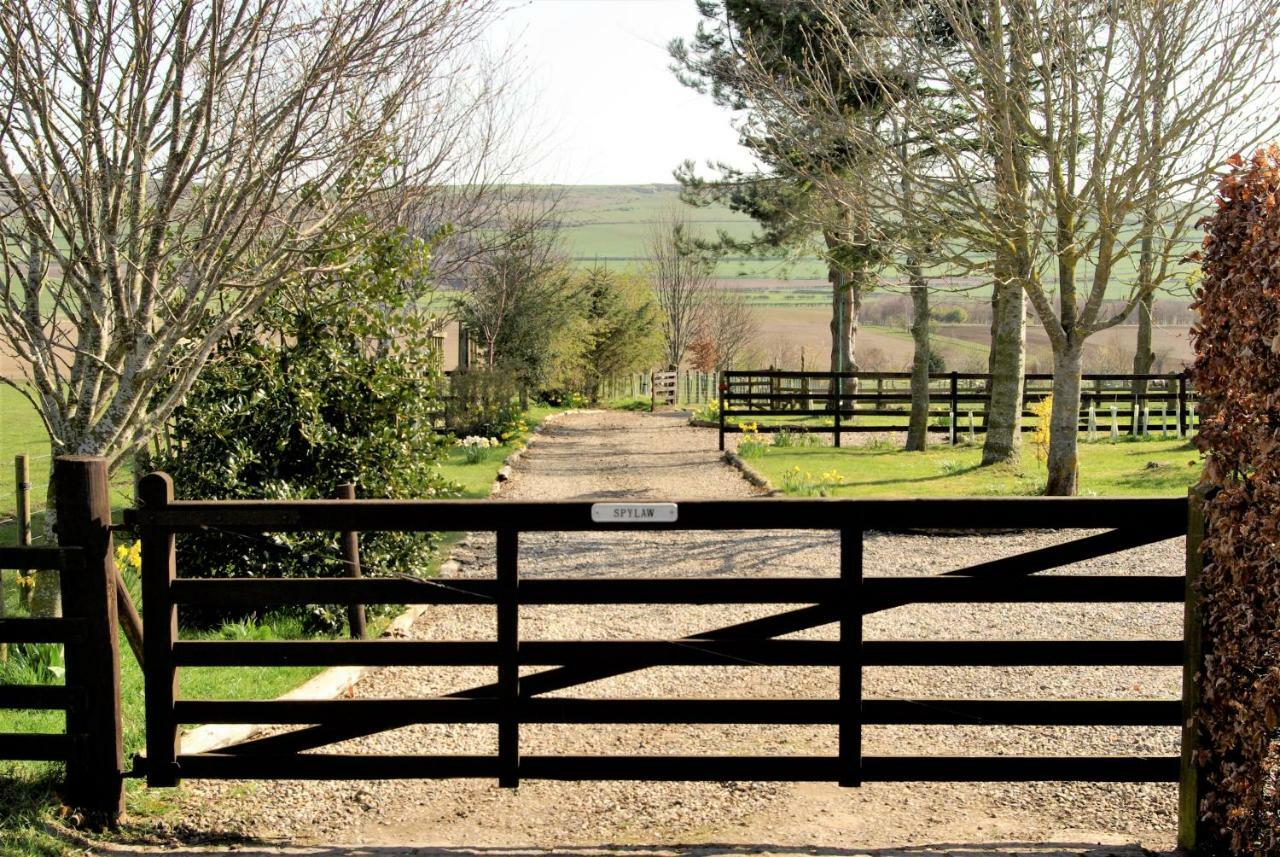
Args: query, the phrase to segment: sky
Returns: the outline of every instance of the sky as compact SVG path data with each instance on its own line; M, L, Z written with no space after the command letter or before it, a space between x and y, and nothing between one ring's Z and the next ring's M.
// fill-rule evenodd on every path
M713 104L711 99L681 85L670 71L666 45L673 37L692 37L699 17L693 0L511 0L510 12L494 27L493 43L511 45L522 58L528 74L525 90L540 155L521 178L529 182L575 184L632 184L673 182L672 172L685 158L722 160L742 166L751 163L730 124L731 113Z

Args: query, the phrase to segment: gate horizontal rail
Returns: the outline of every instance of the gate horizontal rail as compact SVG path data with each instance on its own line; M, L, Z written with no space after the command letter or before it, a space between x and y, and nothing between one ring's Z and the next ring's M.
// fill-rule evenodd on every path
M1160 640L958 640L936 641L869 640L862 643L863 666L1181 666L1183 657L1181 642ZM573 664L610 667L691 665L714 666L754 665L787 666L837 666L843 658L836 641L782 640L721 640L697 638L679 641L607 640L575 641L522 641L517 658L518 666ZM181 642L174 644L175 666L497 666L504 652L496 642L434 642L379 640L375 641Z
M990 700L921 698L917 699L864 699L862 706L862 722L867 725L911 724L916 725L1179 725L1181 716L1177 701L1121 699ZM735 724L838 725L840 714L839 700L750 699L718 699L714 700L536 698L520 700L515 707L522 724ZM336 722L351 718L392 724L407 716L419 723L491 723L502 713L502 703L496 698L482 699L435 698L426 699L262 700L240 701L179 701L175 708L180 723L291 725Z
M249 580L176 580L170 590L175 604L217 607L249 607L353 602L400 604L483 604L500 598L500 583L492 580L452 581L445 587L426 580L261 578ZM702 578L653 579L521 580L521 605L668 604L785 604L834 602L841 597L839 580L815 578L768 578L746 579ZM1060 576L1029 579L1013 589L1001 581L966 578L940 578L864 577L864 612L875 612L883 604L904 599L917 603L1032 603L1038 601L1062 603L1153 602L1180 600L1185 585L1182 576Z
M678 504L677 520L655 524L594 522L590 503L504 503L457 501L174 501L167 477L152 475L142 481L143 506L126 514L142 535L147 634L148 778L154 785L173 785L181 777L290 778L494 777L508 787L525 778L570 779L827 780L853 786L867 780L1177 780L1177 757L962 757L868 756L861 751L863 726L894 724L1176 726L1183 717L1179 700L1119 699L865 699L862 671L882 666L1184 665L1180 640L863 640L862 616L911 603L1181 603L1187 592L1183 575L1032 574L1186 533L1187 500L1026 499L696 501ZM440 581L405 579L179 579L175 535L209 529L237 531L494 531L498 539L493 579ZM533 531L727 530L837 530L840 542L838 577L724 579L655 578L521 579L518 534ZM177 638L177 613L183 606L239 607L353 602L479 605L493 609L496 634L484 641L190 641ZM176 682L180 667L211 666L437 665L490 667L497 681L439 698L308 701L181 700ZM839 751L833 756L527 756L520 753L521 724L797 723L837 728ZM541 697L545 693L640 669L669 665L730 667L795 665L835 668L839 693L832 699L598 699ZM673 640L524 640L519 633L520 608L530 605L755 604L800 605L790 611ZM875 577L862 574L864 531L954 529L976 521L1012 527L1109 531L929 577ZM359 756L299 751L414 723L491 723L498 727L497 753L485 756ZM180 723L247 723L304 727L206 754L181 754L175 741ZM835 623L836 640L778 639L781 635ZM521 676L522 667L555 667Z
M1186 498L1140 498L994 497L988 498L857 499L827 498L704 500L680 503L678 521L652 523L592 522L590 502L496 502L485 500L437 500L174 501L166 505L125 510L125 524L177 533L219 529L243 532L362 531L494 531L505 529L528 532L711 530L837 530L847 527L883 532L996 528L1001 529L1118 529L1128 532L1158 532L1170 537L1185 534L1187 505Z

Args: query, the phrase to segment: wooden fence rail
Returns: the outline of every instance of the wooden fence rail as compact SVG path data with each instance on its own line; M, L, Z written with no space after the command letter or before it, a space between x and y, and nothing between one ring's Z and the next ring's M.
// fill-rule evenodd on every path
M910 372L848 372L844 373L753 370L723 372L719 387L719 444L723 451L725 433L739 430L735 420L755 421L761 433L782 431L829 433L838 447L844 433L907 431L911 405ZM1136 435L1153 430L1183 438L1195 428L1194 394L1185 373L1160 375L1115 375L1089 374L1082 376L1080 432L1112 432ZM954 372L930 375L929 433L945 434L953 446L965 435L985 433L991 375ZM1033 431L1031 407L1052 392L1052 374L1027 374L1024 379L1022 431ZM782 422L759 422L761 418L787 418Z

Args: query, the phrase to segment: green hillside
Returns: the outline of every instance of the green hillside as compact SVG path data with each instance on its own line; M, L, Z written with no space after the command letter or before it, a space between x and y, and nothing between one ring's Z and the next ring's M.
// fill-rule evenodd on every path
M557 189L564 193L561 207L565 224L565 235L572 257L584 264L599 262L610 267L636 267L644 262L653 225L667 211L677 208L699 238L713 239L720 230L740 239L750 237L754 225L750 218L719 205L702 208L689 207L680 202L677 185L636 185L632 186L569 186ZM722 260L716 272L720 278L775 279L818 279L825 276L825 266L815 256L796 260L740 258Z
M600 264L616 268L639 267L647 256L646 248L653 225L665 212L675 208L690 222L696 236L711 239L722 230L737 238L746 238L752 233L754 224L749 218L720 205L697 208L682 205L677 185L634 185L630 186L567 186L556 189L563 194L561 208L570 255L581 264ZM815 256L811 254L797 258L731 258L720 261L715 274L722 279L779 280L824 280L827 267ZM1124 298L1135 273L1135 259L1125 258L1115 265L1107 298ZM1078 275L1083 289L1094 273L1090 265L1082 263ZM968 292L972 296L982 296L983 289ZM796 295L795 299L804 302L806 295Z

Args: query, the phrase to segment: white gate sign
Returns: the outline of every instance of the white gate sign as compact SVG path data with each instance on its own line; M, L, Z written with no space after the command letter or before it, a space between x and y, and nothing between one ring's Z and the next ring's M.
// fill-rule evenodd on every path
M602 523L671 523L677 521L679 507L674 503L594 503L591 508L591 517L593 522Z

